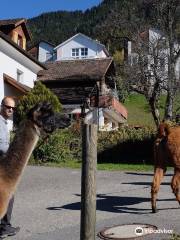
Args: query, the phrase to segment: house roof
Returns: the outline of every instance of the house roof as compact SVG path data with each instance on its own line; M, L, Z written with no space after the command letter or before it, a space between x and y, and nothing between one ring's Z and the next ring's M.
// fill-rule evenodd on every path
M111 64L113 64L113 59L111 58L100 58L98 59L89 59L73 60L59 61L47 63L45 65L47 68L47 70L43 70L39 71L38 76L38 80L45 81L51 81L55 80L66 81L79 80L77 81L86 80L91 80L98 81L102 80L105 76Z
M55 44L51 43L48 41L42 39L40 40L35 44L38 45L42 42L47 43L47 44L52 46L55 47Z
M104 83L111 88L114 88L114 81L113 76L115 73L114 63L112 58L104 58L102 59L88 59L59 61L46 64L48 70L43 70L39 71L37 79L41 81L48 87L58 96L61 103L64 104L81 104L84 100L84 99L97 93L96 83L99 82Z
M164 35L164 34L161 30L154 28L148 28L148 26L145 30L139 33L140 38L144 41L150 40L149 39L150 31L160 35L162 38Z
M105 46L105 45L102 44L96 40L93 39L81 33L78 33L76 34L70 38L60 44L54 48L55 50L60 47L64 45L73 39L78 36L81 36L90 40L91 41L92 41L97 44L103 47L107 55L109 56L109 54Z
M46 69L45 65L41 63L31 56L29 53L19 46L14 42L13 42L9 36L0 31L0 38L1 38L12 46L17 50L23 54L25 56L35 63L41 67L41 68Z
M31 40L31 35L28 29L26 24L27 20L23 18L18 18L14 19L10 19L0 20L0 29L3 31L2 29L5 27L7 27L11 29L13 29L19 26L20 25L22 25L24 31L26 35L27 40Z
M39 71L38 76L38 80L40 80L55 93L58 97L61 103L65 105L69 105L73 106L75 104L74 108L76 108L76 104L83 104L87 98L91 99L94 97L94 105L96 108L97 94L97 88L95 88L96 82L102 82L108 85L113 88L114 81L111 77L115 74L114 64L112 58L100 58L98 59L89 59L73 60L59 61L46 64L48 70L43 70ZM106 115L111 119L113 119L117 122L125 122L127 118L127 111L115 98L111 96L111 103L108 107L104 106L105 107ZM101 86L101 84L98 85Z
M28 51L29 54L33 56L33 57L37 59L38 57L38 50L37 46L33 46L35 47L31 47Z
M23 93L26 93L30 91L31 89L31 88L17 81L9 76L5 74L4 73L4 78L5 82L9 84L19 90Z
M16 27L27 20L23 19L25 18L19 18L15 19L10 19L0 20L0 26L5 25L14 25Z
M43 40L39 40L39 41L35 43L27 49L29 50L27 51L32 51L30 50L38 47L41 42L42 44L42 42L47 44L53 47L55 47L55 44L54 44L42 39Z

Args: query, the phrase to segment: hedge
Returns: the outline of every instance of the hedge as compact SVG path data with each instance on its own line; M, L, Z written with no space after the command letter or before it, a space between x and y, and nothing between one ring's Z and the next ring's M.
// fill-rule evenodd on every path
M146 127L135 129L137 128L123 127L117 131L107 132L98 132L98 162L101 163L107 162L110 163L153 163L152 152L154 139L155 135L155 131L153 129ZM37 163L55 162L66 161L81 161L81 154L82 148L80 131L76 131L72 128L69 129L59 130L52 134L46 142L42 142L43 140L40 141L40 147L36 148L33 154L35 159Z

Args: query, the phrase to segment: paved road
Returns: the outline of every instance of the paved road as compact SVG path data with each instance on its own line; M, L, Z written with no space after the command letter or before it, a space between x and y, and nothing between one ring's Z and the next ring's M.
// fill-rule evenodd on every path
M21 227L21 231L14 237L8 238L14 240L79 240L80 210L80 186L81 172L78 170L43 167L35 167L29 166L26 169L16 194L12 223ZM162 229L173 230L180 233L180 211L172 193L169 184L172 174L168 173L161 187L159 197L158 206L160 211L156 214L151 214L150 203L150 186L152 179L152 173L121 172L117 172L98 171L97 176L97 218L96 231L98 232L106 227L110 227L115 225L135 223L143 223L152 224ZM160 234L154 234L143 239L169 239L168 235Z

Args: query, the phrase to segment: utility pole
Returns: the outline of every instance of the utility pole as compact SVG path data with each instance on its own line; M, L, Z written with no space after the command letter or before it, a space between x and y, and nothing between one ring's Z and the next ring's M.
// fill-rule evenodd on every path
M82 165L81 188L81 223L80 236L80 240L95 240L96 215L96 180L97 158L97 108L91 112L88 121L85 117L82 127Z

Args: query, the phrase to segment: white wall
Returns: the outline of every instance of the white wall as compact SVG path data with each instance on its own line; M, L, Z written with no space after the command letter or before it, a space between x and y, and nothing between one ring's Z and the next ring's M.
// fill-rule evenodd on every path
M152 29L149 29L149 41L151 44L155 43L160 39L162 38L162 35L160 31Z
M3 74L6 74L16 80L17 80L17 70L19 70L23 72L23 76L21 81L20 82L32 88L34 86L34 82L37 78L37 74L36 74L30 70L26 67L16 61L3 53L4 52L0 52L0 102L4 96L4 83ZM7 92L7 88L6 86L6 90Z
M19 92L11 87L9 84L4 83L4 79L3 74L6 74L16 80L17 78L17 69L23 72L23 78L21 82L22 83L30 87L33 87L34 85L34 80L38 79L37 78L37 75L27 68L13 59L6 55L2 52L0 52L0 104L5 95L6 96L19 96ZM13 124L12 120L8 120L8 126L9 130L12 130L13 126Z
M1 70L1 67L0 70L0 104L4 96L4 87L3 74ZM0 57L1 59L1 55Z
M178 81L178 78L180 82L180 57L179 57L176 62L175 69L176 78Z
M103 50L103 46L96 42L92 40L82 36L83 35L79 35L77 36L65 44L57 48L57 60L68 59L72 59L71 52L72 48L88 48L88 58L95 58L93 57L101 58L106 57L106 55Z
M23 77L21 81L21 83L22 83L30 87L32 87L34 86L34 82L37 78L37 74L33 72L29 69L23 65L12 58L8 56L1 52L0 53L0 66L1 64L0 72L2 72L17 80L17 70L21 70L19 71L23 72Z
M49 45L48 43L42 42L39 44L39 51L38 60L41 62L46 62L48 60L53 60L50 58L51 59L47 59L48 56L47 55L48 53L52 54L53 52L53 46Z
M128 41L128 56L131 55L132 51L132 42L130 41Z
M18 90L9 84L5 83L4 84L4 96L16 96L17 97L22 96L22 93Z

